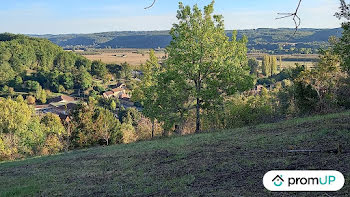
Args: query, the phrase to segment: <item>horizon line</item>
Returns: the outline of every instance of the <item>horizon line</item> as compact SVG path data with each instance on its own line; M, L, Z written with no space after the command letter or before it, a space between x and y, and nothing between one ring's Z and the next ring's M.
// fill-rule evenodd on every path
M103 31L99 32L79 33L57 33L59 34L51 33L42 33L44 34L38 33L19 33L5 32L1 32L0 34L8 33L12 34L23 35L35 36L39 36L54 35L52 36L61 35L79 35L98 34L102 33L121 32L163 32L170 31L170 29L166 29L164 30L125 30L117 31L119 30L113 31ZM260 28L256 28L236 29L227 29L224 31L240 31L251 30L270 29L276 29L274 30L282 29L295 30L295 28L287 27L280 27L276 28L268 27L258 27ZM330 29L339 29L342 27L340 26L338 27L330 27L322 28L308 27L298 28L298 30L313 29L325 30Z

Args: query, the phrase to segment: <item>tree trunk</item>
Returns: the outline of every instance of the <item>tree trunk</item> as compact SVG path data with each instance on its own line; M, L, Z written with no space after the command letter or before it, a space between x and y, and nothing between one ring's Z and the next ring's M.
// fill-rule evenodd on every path
M201 125L200 118L200 100L201 99L197 98L196 109L196 133L200 132Z
M155 122L156 121L152 120L152 131L151 138L155 137L154 136Z

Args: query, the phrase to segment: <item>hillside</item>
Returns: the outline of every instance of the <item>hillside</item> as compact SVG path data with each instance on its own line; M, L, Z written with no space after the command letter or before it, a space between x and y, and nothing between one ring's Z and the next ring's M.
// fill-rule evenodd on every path
M109 195L116 196L295 196L297 193L272 193L265 190L262 184L262 177L268 171L274 169L304 170L309 169L334 169L343 173L348 184L350 180L350 173L348 169L350 160L350 112L290 120L283 122L212 133L206 133L188 136L167 138L124 145L87 149L54 156L35 158L13 162L0 163L0 196L105 196ZM340 192L334 193L298 193L298 196L346 196L350 191L350 185L346 184ZM323 152L296 152L292 153L282 152L287 150L319 150ZM341 152L336 154L339 144Z
M170 43L171 37L168 31L150 31L146 32L144 31L134 32L131 31L127 32L109 32L90 34L76 34L54 35L33 35L31 36L46 38L62 47L69 48L74 46L94 48L158 48L156 47L165 48ZM330 36L335 36L340 37L342 31L340 28L332 29L301 29L293 36L295 29L291 28L292 29L284 28L278 29L260 28L262 29L240 30L238 32L238 39L244 35L248 36L249 40L248 46L250 50L263 50L268 51L281 49L279 44L284 43L285 50L294 47L299 49L304 48L309 48L315 51L322 46L326 46ZM226 31L230 37L233 31ZM294 43L289 45L285 43Z

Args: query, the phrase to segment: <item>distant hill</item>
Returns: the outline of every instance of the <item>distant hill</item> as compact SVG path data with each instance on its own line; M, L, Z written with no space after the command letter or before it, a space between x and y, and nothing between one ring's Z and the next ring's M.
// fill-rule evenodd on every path
M327 46L329 37L332 36L340 37L342 32L342 28L328 29L312 29L308 28L304 29L299 29L297 33L293 36L295 29L282 28L278 29L264 28L259 29L239 30L237 37L240 38L244 35L248 36L249 41L248 46L251 51L257 50L260 51L274 52L278 53L279 50L281 52L295 48L299 49L304 48L310 48L313 52L322 47ZM171 36L169 35L169 31L126 31L122 32L109 32L89 34L73 34L51 35L30 35L36 37L46 38L62 47L67 48L79 47L80 48L159 48L157 47L164 48L171 42ZM228 36L232 36L232 31L227 31Z

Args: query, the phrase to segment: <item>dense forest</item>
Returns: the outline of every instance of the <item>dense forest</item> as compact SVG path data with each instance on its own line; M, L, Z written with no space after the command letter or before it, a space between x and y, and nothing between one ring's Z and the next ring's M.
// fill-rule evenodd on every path
M107 64L100 61L92 61L72 52L66 51L46 39L6 33L0 35L0 109L0 160L4 160L20 158L27 156L52 154L60 151L103 144L129 143L134 141L138 138L143 139L148 138L144 125L148 123L135 108L124 109L120 104L118 98L103 98L102 93L110 89L107 84L114 78L126 80L126 87L132 90L131 70L127 63L121 65ZM54 100L64 94L73 96L74 103L67 103ZM60 111L55 105L60 105L64 109ZM42 107L47 110L38 112Z
M39 86L56 92L60 92L64 89L88 89L91 85L91 74L87 71L91 71L91 62L85 58L72 52L65 51L60 47L45 39L33 38L21 35L7 34L0 34L0 87L11 86L16 90L20 91L24 89L31 90L37 90Z
M249 39L248 45L249 52L254 52L259 51L264 52L284 54L289 53L317 53L318 48L328 46L328 40L330 36L340 37L342 32L342 28L330 29L311 29L307 28L301 29L293 36L295 29L283 28L279 29L259 28L261 29L247 30L238 30L237 38L242 38L245 34ZM169 31L151 31L147 32L143 31L135 32L129 31L131 32L110 32L90 34L78 34L56 35L33 35L31 36L46 38L64 48L159 48L165 48L170 42L172 38L169 34ZM226 31L227 36L232 37L232 31Z

